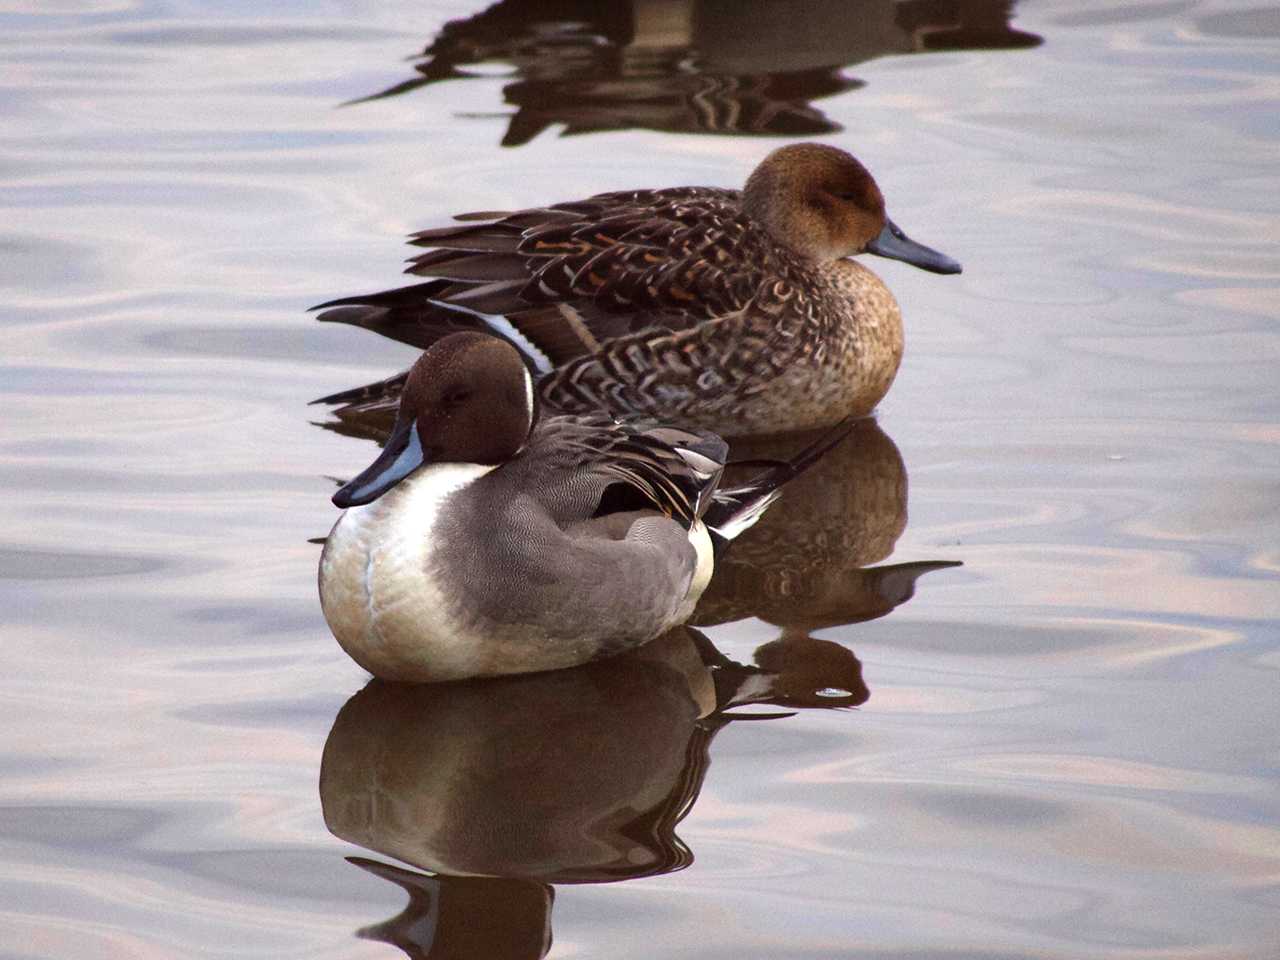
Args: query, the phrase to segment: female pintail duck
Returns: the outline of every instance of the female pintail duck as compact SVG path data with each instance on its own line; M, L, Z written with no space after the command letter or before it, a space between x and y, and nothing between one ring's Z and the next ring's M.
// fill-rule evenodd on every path
M711 576L714 540L727 540L755 521L785 480L799 472L848 431L838 429L792 460L731 491L717 489L728 448L713 434L616 422L603 413L537 419L532 379L518 352L504 340L471 331L447 336L424 353L408 373L394 430L380 457L332 498L344 510L327 539L320 563L319 586L324 615L340 644L362 667L387 680L436 681L568 667L648 641L688 617Z
M413 243L434 249L413 259L409 272L436 279L400 289L330 301L320 319L352 323L423 348L453 330L486 326L485 316L506 318L489 329L512 338L539 371L538 396L549 409L569 414L601 409L620 415L642 415L735 436L816 428L869 412L890 388L902 357L901 310L878 276L848 257L867 252L907 262L935 273L959 273L959 263L911 240L886 216L882 194L864 165L840 149L807 142L775 149L752 173L742 191L703 187L624 191L512 213L461 214L462 225L417 232ZM348 405L339 415L392 407L405 380L405 375L321 400Z

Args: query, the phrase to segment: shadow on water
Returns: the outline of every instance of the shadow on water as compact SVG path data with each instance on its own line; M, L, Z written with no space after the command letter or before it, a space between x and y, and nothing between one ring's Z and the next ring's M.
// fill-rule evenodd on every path
M871 566L889 555L906 525L907 476L898 448L869 418L785 493L758 524L731 545L693 619L705 626L754 616L783 628L779 637L755 648L751 664L734 661L694 627L680 627L624 655L569 670L468 682L418 686L372 681L341 708L325 744L319 790L326 824L337 837L419 869L414 870L356 856L350 862L403 888L410 900L398 916L359 931L359 936L393 944L412 957L472 956L538 958L550 951L553 885L613 882L682 870L695 858L675 831L697 800L709 768L709 747L728 723L784 718L797 708L849 708L870 698L858 657L839 643L809 636L819 628L881 617L912 597L917 577L955 563L927 562ZM734 452L751 459L785 455L808 441L800 436L745 442Z
M759 2L720 0L633 0L629 3L600 4L584 0L504 0L468 18L448 22L415 60L417 76L354 103L400 95L441 81L486 76L465 68L496 61L512 64L515 79L504 87L504 100L515 108L501 144L522 146L553 125L563 125L565 135L634 128L679 132L807 136L842 130L810 102L864 85L862 81L842 75L842 68L883 56L967 49L1014 49L1038 46L1042 38L1010 27L1014 0L790 0Z
M871 566L889 557L906 526L908 513L908 480L906 467L895 443L871 417L858 421L849 436L806 473L788 483L780 497L757 524L739 536L717 563L713 579L691 619L695 625L708 626L753 617L783 628L783 637L803 636L817 629L881 618L913 595L916 579L930 571L958 565L956 561L930 561ZM744 438L731 443L733 459L786 458L811 440L813 434L778 438Z
M813 658L801 655L757 666L733 663L693 628L681 627L628 654L570 670L462 683L414 686L372 681L341 708L324 747L319 791L326 825L337 837L430 872L431 876L358 857L350 861L405 888L411 900L400 916L360 931L361 936L393 943L413 957L471 956L542 957L549 948L552 884L604 883L667 873L688 867L694 855L674 831L695 804L709 767L709 746L716 733L732 721L779 718L788 714L734 714L732 708L748 704L848 705L844 702L824 703L817 691L861 673L854 654L833 643Z

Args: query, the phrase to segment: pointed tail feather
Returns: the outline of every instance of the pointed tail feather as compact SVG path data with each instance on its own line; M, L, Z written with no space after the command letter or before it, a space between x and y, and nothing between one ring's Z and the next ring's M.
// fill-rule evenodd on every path
M420 306L440 293L449 286L449 282L437 279L427 282L414 284L375 293L345 297L332 300L310 307L309 311L322 310L345 306L393 307Z
M715 555L719 556L727 544L757 522L768 508L780 495L781 490L776 489L767 491L753 491L752 495L729 498L720 493L716 494L712 505L703 519L711 536Z
M310 401L311 405L322 404L352 406L359 406L382 400L398 399L408 375L408 371L404 371L389 378L359 387L335 393Z
M723 550L726 544L755 523L781 494L781 487L808 469L826 453L849 435L855 423L854 418L846 418L787 461L778 461L740 486L719 489L714 494L712 503L702 518L710 532L717 557Z
M491 320L473 311L453 308L439 300L457 286L451 280L438 279L380 292L335 299L311 308L322 311L317 320L328 323L342 323L367 329L393 340L425 350L442 337L461 330L485 330L503 335L502 330L494 330Z
M448 279L437 279L380 292L333 299L309 309L324 311L316 318L322 322L343 323L367 329L393 340L424 350L447 335L464 330L478 330L505 339L519 350L536 375L546 374L552 366L543 352L499 313L489 314L472 307L471 301L497 289L499 294L511 291L513 282L502 281L473 286L459 285ZM507 263L499 258L479 257L472 260L481 265ZM454 293L460 299L455 303L449 299ZM436 251L452 257L453 251ZM339 402L326 398L317 402Z

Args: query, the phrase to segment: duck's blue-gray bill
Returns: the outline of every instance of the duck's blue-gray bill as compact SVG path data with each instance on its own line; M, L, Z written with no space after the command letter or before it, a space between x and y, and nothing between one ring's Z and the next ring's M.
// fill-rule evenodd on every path
M879 235L866 246L866 251L881 256L902 261L931 272L942 274L957 274L962 272L961 264L948 256L912 240L891 221L886 219L885 226Z
M331 501L341 509L366 504L376 499L424 463L424 455L415 425L413 420L397 420L391 436L379 457L367 468L337 491Z

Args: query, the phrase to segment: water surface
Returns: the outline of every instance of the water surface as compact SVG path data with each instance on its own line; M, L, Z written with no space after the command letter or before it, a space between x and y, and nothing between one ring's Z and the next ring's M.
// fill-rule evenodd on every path
M69 2L9 4L0 15L0 290L3 294L0 592L5 658L0 794L0 957L243 957L540 956L695 957L1272 958L1280 945L1280 645L1280 359L1279 18L1259 2L865 3L862 33L818 4L781 47L722 26L734 5L638 5L625 22L594 23L572 4L509 4L495 49L404 59L461 34L483 4ZM313 302L396 284L404 234L461 210L494 209L637 185L739 184L768 148L802 135L849 147L874 171L900 226L965 263L962 277L940 278L881 260L873 264L901 300L909 336L904 366L877 420L727 568L690 631L594 675L531 679L479 696L425 696L384 748L403 790L379 796L417 811L396 842L360 829L361 773L377 769L379 725L396 715L328 636L314 592L316 545L335 517L327 495L371 458L370 442L311 425L326 415L307 400L400 370L413 351L304 315ZM345 107L411 79L434 57L460 75Z

